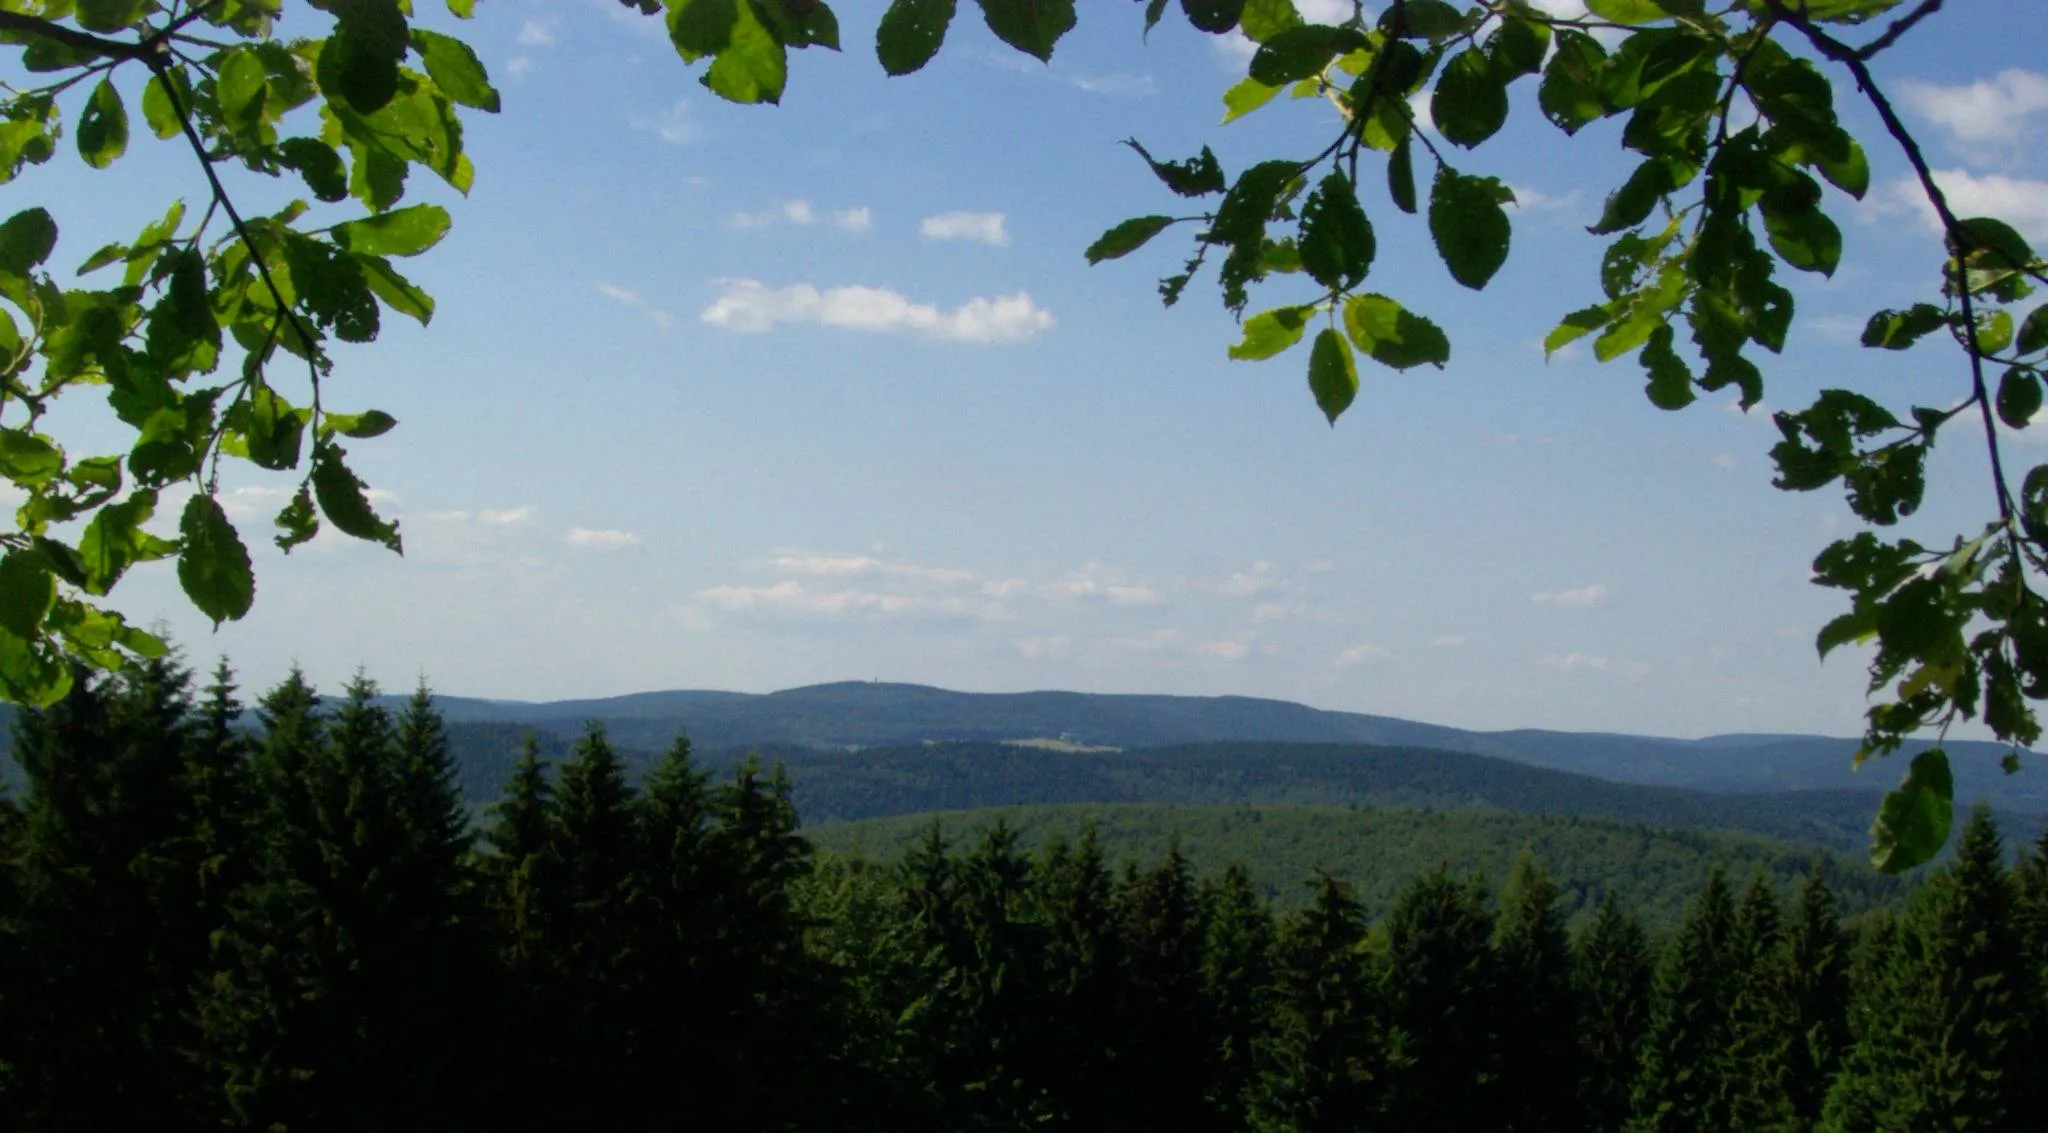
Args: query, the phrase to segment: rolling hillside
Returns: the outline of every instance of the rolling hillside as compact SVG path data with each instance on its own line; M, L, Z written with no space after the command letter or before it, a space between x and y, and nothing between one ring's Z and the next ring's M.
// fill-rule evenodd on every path
M1075 839L1092 822L1110 862L1155 860L1175 836L1197 872L1215 871L1234 861L1243 863L1261 888L1283 906L1300 901L1313 870L1320 867L1354 883L1370 915L1379 915L1407 880L1442 863L1460 872L1478 872L1496 886L1522 850L1528 849L1561 884L1566 909L1584 915L1610 891L1637 907L1651 926L1669 927L1717 864L1739 888L1760 868L1785 887L1810 870L1823 869L1851 914L1897 899L1908 884L1836 855L1751 837L1665 830L1589 819L1495 813L1451 813L1372 808L1072 805L943 812L823 826L806 832L820 849L892 859L938 820L951 840L969 839L999 817L1019 830L1025 845L1036 846L1053 837Z
M964 693L913 685L847 682L758 694L697 691L655 692L598 700L527 703L444 697L441 704L450 722L509 723L574 737L589 718L605 719L616 743L657 751L684 730L703 751L750 745L833 749L906 746L932 741L1000 741L1063 735L1086 744L1130 748L1229 741L1365 744L1467 752L1622 782L1729 792L1838 789L1883 791L1896 784L1906 759L1879 761L1859 775L1850 767L1856 740L1815 736L1731 735L1692 740L1610 734L1528 730L1477 732L1373 715L1319 710L1291 702L1244 697L1191 697L1040 692L1005 694ZM2048 812L2048 771L2034 764L2015 776L1997 770L2003 747L1981 742L1950 743L1962 800L1986 799L2015 810Z

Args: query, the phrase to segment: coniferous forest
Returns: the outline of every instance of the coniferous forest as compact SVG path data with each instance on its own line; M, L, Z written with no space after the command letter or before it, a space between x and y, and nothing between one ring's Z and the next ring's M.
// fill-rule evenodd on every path
M296 673L245 710L225 666L206 680L159 661L21 718L14 746L27 786L0 807L0 1126L10 1130L721 1130L1630 1131L2039 1131L2048 1105L2048 842L2011 852L1986 813L1970 818L1954 858L1896 905L1845 921L1823 876L1781 890L1766 879L1714 876L1670 932L1652 937L1632 910L1610 901L1568 934L1554 883L1527 857L1498 892L1446 868L1414 876L1375 922L1342 878L1313 875L1300 906L1277 916L1241 867L1198 877L1176 847L1148 862L1111 863L1090 833L1027 851L1001 822L955 846L937 827L891 860L815 854L799 832L788 779L751 763L714 782L681 739L637 781L595 726L553 767L531 746L499 801L475 817L459 798L445 730L424 687L404 707L384 708L366 678L327 704Z

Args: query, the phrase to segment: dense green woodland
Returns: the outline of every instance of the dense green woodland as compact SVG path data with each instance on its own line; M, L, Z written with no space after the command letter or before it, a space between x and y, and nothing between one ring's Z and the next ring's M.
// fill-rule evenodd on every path
M636 784L597 727L552 767L531 750L477 831L456 789L446 732L425 690L393 710L361 679L328 705L296 674L260 698L257 735L232 727L242 707L224 668L203 689L173 663L155 662L23 717L14 749L28 783L0 813L0 1121L9 1130L222 1129L1216 1130L2038 1131L2048 1039L2048 840L2011 862L1989 815L1974 816L1953 859L1903 902L1844 924L1839 899L1821 875L1787 886L1713 872L1670 933L1649 936L1632 908L1610 899L1570 933L1559 886L1526 857L1498 891L1447 867L1415 873L1375 918L1344 879L1312 874L1307 899L1278 917L1241 866L1200 874L1179 846L1120 867L1090 830L1029 849L1000 822L955 846L935 823L891 860L815 854L799 832L788 777L747 763L714 783L681 740Z
M1496 884L1504 883L1525 851L1541 862L1559 885L1558 907L1569 928L1581 928L1610 896L1633 910L1652 931L1674 927L1715 870L1742 879L1760 871L1788 890L1809 872L1825 875L1847 918L1901 900L1910 884L1858 861L1807 847L1758 838L1566 817L1474 811L1296 806L1077 805L1009 808L905 816L805 828L807 837L822 851L894 858L927 836L935 819L949 839L975 841L998 821L1016 831L1021 847L1035 851L1056 840L1078 841L1092 831L1107 860L1148 859L1175 843L1197 873L1242 866L1256 891L1286 912L1307 904L1313 890L1301 881L1324 869L1348 882L1368 919L1384 915L1413 876L1440 866Z

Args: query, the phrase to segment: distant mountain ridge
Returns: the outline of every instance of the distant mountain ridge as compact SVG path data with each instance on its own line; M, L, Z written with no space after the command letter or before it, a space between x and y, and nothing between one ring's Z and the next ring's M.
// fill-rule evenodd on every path
M1335 743L1436 749L1489 756L1626 783L1742 793L1838 789L1879 792L1895 785L1907 759L1877 759L1860 775L1851 769L1854 739L1801 735L1735 734L1691 740L1597 732L1578 733L1528 729L1482 732L1374 715L1318 709L1288 701L1236 696L1210 697L1063 692L967 693L909 684L842 682L757 694L701 690L650 692L610 698L536 703L442 696L441 708L448 721L520 725L568 738L580 734L587 720L602 719L616 743L658 751L684 731L702 751L765 744L824 750L1067 736L1081 743L1126 748L1219 742ZM1948 744L1961 801L1984 799L2015 810L2048 812L2048 773L2035 764L2010 777L1997 770L2002 745L1964 740ZM1904 749L1908 757L1929 745L1920 741Z

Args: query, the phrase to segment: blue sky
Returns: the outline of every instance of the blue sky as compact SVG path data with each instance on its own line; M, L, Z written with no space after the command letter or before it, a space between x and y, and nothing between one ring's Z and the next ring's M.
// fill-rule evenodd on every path
M1120 218L1176 208L1119 139L1134 135L1165 156L1213 145L1226 164L1319 147L1333 125L1327 107L1283 102L1222 128L1220 94L1243 71L1243 49L1170 20L1142 44L1137 4L1091 4L1048 68L1007 51L966 10L930 69L887 81L869 49L881 0L839 3L848 52L799 54L782 108L728 107L700 88L651 21L606 0L492 0L463 28L504 93L505 113L469 122L477 182L446 242L407 268L441 303L429 329L389 320L381 342L342 353L327 404L390 411L403 425L351 454L403 525L405 558L329 535L286 558L267 547L267 520L289 485L248 475L228 482L227 502L259 549L256 610L215 634L180 602L168 564L131 574L116 599L132 618L160 618L196 657L225 652L257 684L296 661L329 687L360 665L390 685L424 674L446 693L543 699L691 686L761 691L826 680L880 678L964 688L1254 694L1471 727L1532 726L1667 733L1859 729L1864 674L1848 652L1818 665L1810 642L1839 604L1805 581L1813 554L1852 523L1832 492L1788 497L1769 488L1770 421L1711 400L1672 415L1649 406L1633 360L1601 366L1577 350L1545 362L1537 342L1559 316L1595 298L1600 241L1582 230L1630 166L1605 126L1568 141L1540 120L1525 82L1503 137L1454 161L1505 178L1521 197L1510 263L1483 295L1452 284L1416 224L1367 191L1382 246L1374 284L1445 326L1455 345L1447 371L1367 369L1356 405L1332 430L1304 388L1305 349L1264 364L1229 362L1236 327L1203 284L1163 311L1153 285L1185 252L1170 236L1129 259L1089 269L1080 250ZM1995 211L2048 241L2048 30L2031 0L1980 0L1944 11L1879 63L1964 211ZM1920 298L1940 253L1893 152L1874 144L1871 200L1832 200L1849 245L1835 280L1801 279L1794 343L1767 367L1767 407L1798 407L1824 384L1942 405L1962 395L1963 374L1941 350L1878 358L1853 342L1870 311ZM72 262L202 190L182 150L143 141L112 172L90 172L68 152L9 191L53 201ZM1915 529L1942 540L1989 514L1981 458L1957 436ZM261 203L289 188L243 176L231 189ZM1844 115L1870 138L1874 119L1843 91ZM1299 297L1283 281L1255 298L1255 309ZM2025 436L2013 451L2022 469L2048 454ZM82 409L62 420L83 436L101 424Z

